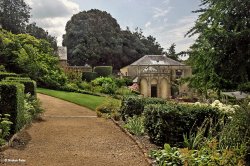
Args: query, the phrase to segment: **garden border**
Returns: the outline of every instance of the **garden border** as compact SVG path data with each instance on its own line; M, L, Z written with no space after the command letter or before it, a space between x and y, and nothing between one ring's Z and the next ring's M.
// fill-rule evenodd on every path
M112 118L111 117L112 122L118 127L120 128L120 130L130 137L131 140L136 143L136 144L140 150L143 154L145 159L150 166L153 166L153 162L149 157L146 150L144 149L142 144L137 140L134 138L132 134L131 134L125 129L117 122Z
M22 129L21 129L10 138L9 141L4 144L5 145L0 146L0 152L2 152L8 149L11 145L15 139L15 137L16 139L18 135L23 131L27 129L27 127L31 126L33 124L32 123L24 125Z

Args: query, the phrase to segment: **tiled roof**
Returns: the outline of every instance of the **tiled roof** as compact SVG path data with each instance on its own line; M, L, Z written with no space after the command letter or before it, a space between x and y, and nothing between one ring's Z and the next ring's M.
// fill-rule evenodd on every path
M146 55L144 56L138 60L131 64L131 66L146 65L161 65L174 66L178 66L183 65L183 66L185 65L181 63L165 56L166 55Z

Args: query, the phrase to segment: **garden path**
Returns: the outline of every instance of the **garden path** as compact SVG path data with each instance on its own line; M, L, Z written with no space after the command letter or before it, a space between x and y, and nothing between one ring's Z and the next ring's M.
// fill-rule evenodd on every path
M132 140L115 125L114 125L112 121L101 118L97 118L95 112L83 107L58 99L46 95L38 94L38 98L42 101L42 106L46 111L43 116L42 120L35 122L29 127L21 132L13 143L13 146L3 152L4 158L17 160L20 159L18 165L43 166L106 166L141 166L148 165L144 158L143 154ZM4 165L17 165L14 163L8 162Z

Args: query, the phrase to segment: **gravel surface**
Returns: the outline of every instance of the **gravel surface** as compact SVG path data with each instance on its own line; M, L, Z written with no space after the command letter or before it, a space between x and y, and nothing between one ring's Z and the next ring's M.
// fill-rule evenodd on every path
M101 118L97 118L95 112L83 107L58 99L44 95L39 94L38 97L42 102L42 106L46 111L42 120L34 122L31 126L21 132L14 141L12 147L11 147L0 154L2 161L1 165L18 165L41 166L121 166L143 166L150 165L146 162L142 153L133 141L115 125L114 125L112 121Z

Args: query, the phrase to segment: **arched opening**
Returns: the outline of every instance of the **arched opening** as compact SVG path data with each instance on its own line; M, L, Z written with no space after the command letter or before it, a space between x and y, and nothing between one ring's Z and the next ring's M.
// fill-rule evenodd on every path
M152 80L151 81L151 97L158 97L158 90L157 81L158 80L154 79Z

